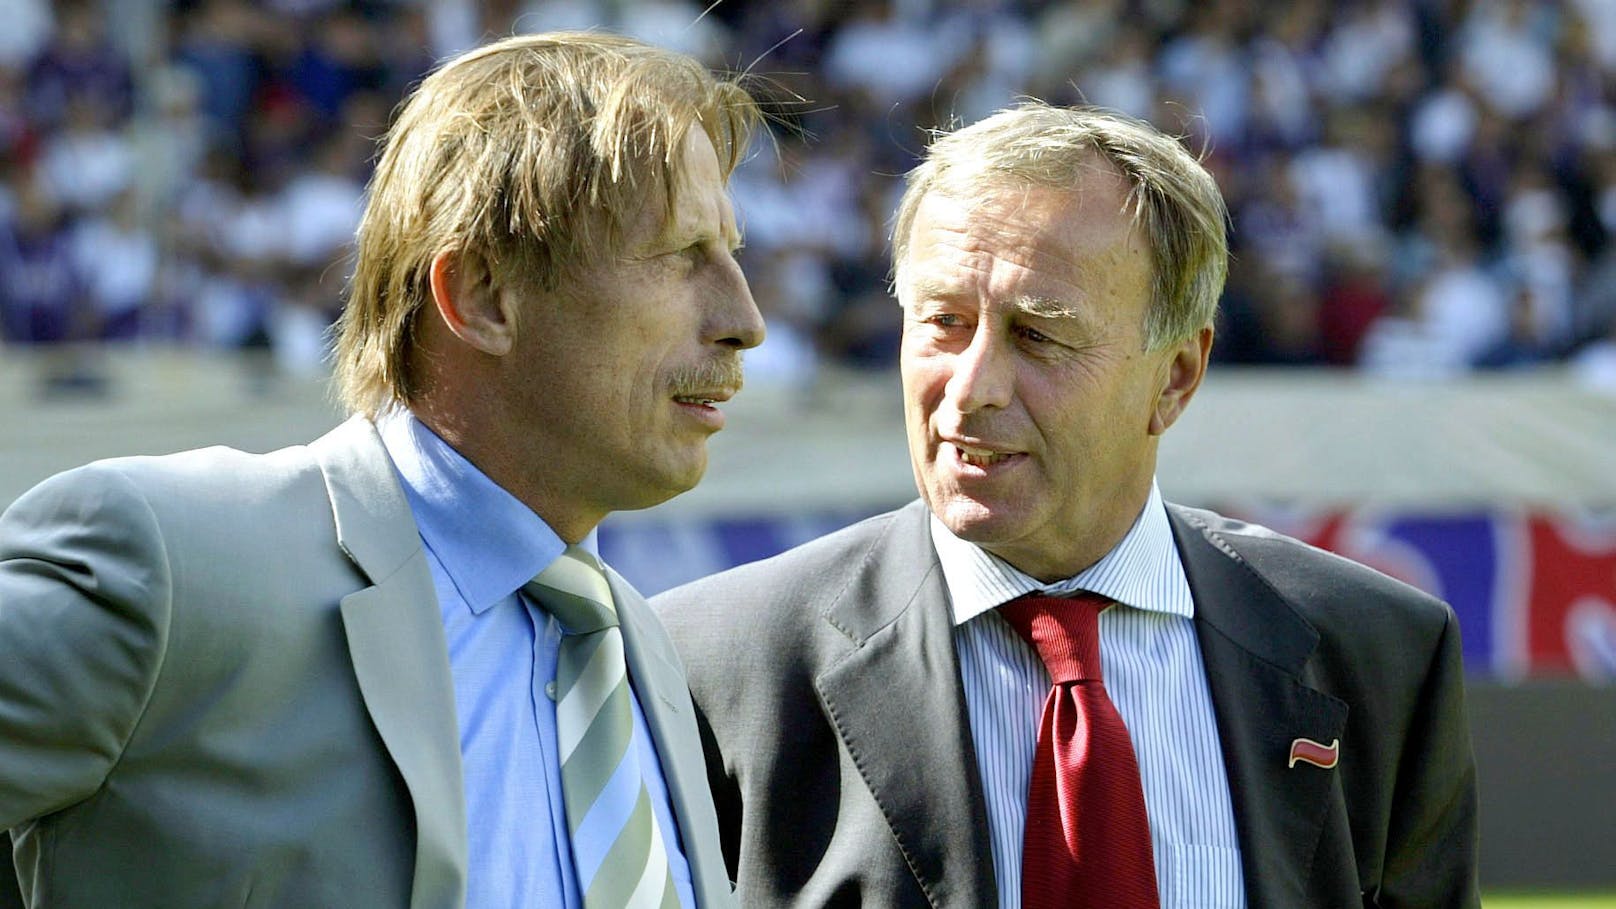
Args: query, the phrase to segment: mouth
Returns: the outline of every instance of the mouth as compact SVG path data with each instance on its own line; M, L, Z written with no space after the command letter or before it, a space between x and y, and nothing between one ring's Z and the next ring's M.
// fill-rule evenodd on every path
M674 395L673 400L678 404L706 407L711 407L729 400L735 395L738 389L730 388L716 388L684 392Z
M952 451L955 459L960 467L967 468L969 473L985 474L1004 465L1016 462L1026 457L1024 452L1010 451L968 444L952 440L943 440L943 448Z
M723 429L725 416L716 405L729 401L740 390L743 380L740 356L718 356L688 365L668 375L672 401L678 412L702 431L711 434Z
M716 406L731 399L738 389L733 387L713 387L681 391L671 397L679 412L694 422L701 431L711 434L720 430L725 426L726 415Z

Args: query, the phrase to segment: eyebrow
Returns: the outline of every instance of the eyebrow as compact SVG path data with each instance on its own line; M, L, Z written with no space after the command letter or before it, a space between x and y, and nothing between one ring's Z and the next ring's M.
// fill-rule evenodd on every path
M1010 307L1033 317L1057 319L1082 317L1082 311L1071 303L1053 298L1036 295L1021 295L1011 301ZM920 278L913 281L912 288L916 299L945 299L958 296L960 292L932 279Z
M703 243L713 240L721 240L732 252L744 244L744 234L738 219L721 219L716 230L712 229L713 225L704 219L680 222L668 222L660 233L659 242L673 248L683 248L695 243Z
M1024 295L1015 299L1011 305L1022 312L1035 317L1055 319L1074 318L1081 316L1081 310L1070 304L1056 299L1032 295Z

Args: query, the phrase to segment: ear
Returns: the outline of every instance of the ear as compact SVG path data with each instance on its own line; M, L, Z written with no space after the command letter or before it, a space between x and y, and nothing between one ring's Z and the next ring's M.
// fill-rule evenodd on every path
M1164 385L1156 400L1149 426L1150 435L1160 436L1173 424L1184 411L1197 390L1206 371L1213 338L1213 327L1207 326L1172 350L1170 360L1164 365L1167 373Z
M434 256L430 268L430 286L433 302L444 323L457 338L479 351L494 356L504 356L513 348L516 329L514 303L508 295L500 293L485 259L480 255L459 250L445 250Z

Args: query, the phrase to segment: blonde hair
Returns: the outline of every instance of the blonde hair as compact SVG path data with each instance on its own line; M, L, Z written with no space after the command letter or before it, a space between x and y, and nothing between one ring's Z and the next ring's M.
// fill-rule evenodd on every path
M749 94L734 81L717 77L690 57L610 34L560 32L510 37L458 56L428 76L402 106L386 137L357 234L354 272L336 332L334 375L337 397L352 412L375 416L419 392L410 373L414 321L430 298L429 265L440 252L455 250L482 255L499 280L530 281L536 287L554 290L585 257L608 258L617 254L624 229L652 199L672 202L680 150L691 126L699 124L716 150L726 180L743 153L760 114Z
M1152 297L1144 328L1146 350L1157 350L1186 339L1212 324L1227 273L1226 207L1212 176L1177 140L1132 117L1092 107L1061 108L1031 100L999 112L975 124L935 138L922 163L910 172L894 225L893 244L896 279L901 288L916 211L926 193L936 191L968 198L984 189L1026 184L1057 188L1075 188L1084 173L1092 169L1096 153L1119 170L1132 186L1130 206L1152 254Z

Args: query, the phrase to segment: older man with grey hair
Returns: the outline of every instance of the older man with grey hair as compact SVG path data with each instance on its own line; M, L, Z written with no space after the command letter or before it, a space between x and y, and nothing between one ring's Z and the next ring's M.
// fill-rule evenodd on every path
M1226 262L1223 202L1211 176L1178 142L1143 123L1106 112L1027 103L938 139L909 178L893 232L896 285L904 322L900 361L908 439L920 500L779 556L671 591L655 603L688 664L727 858L743 905L1117 909L1165 906L1291 909L1476 906L1476 795L1455 616L1445 604L1363 567L1251 525L1163 501L1155 481L1158 442L1191 403L1206 370Z

